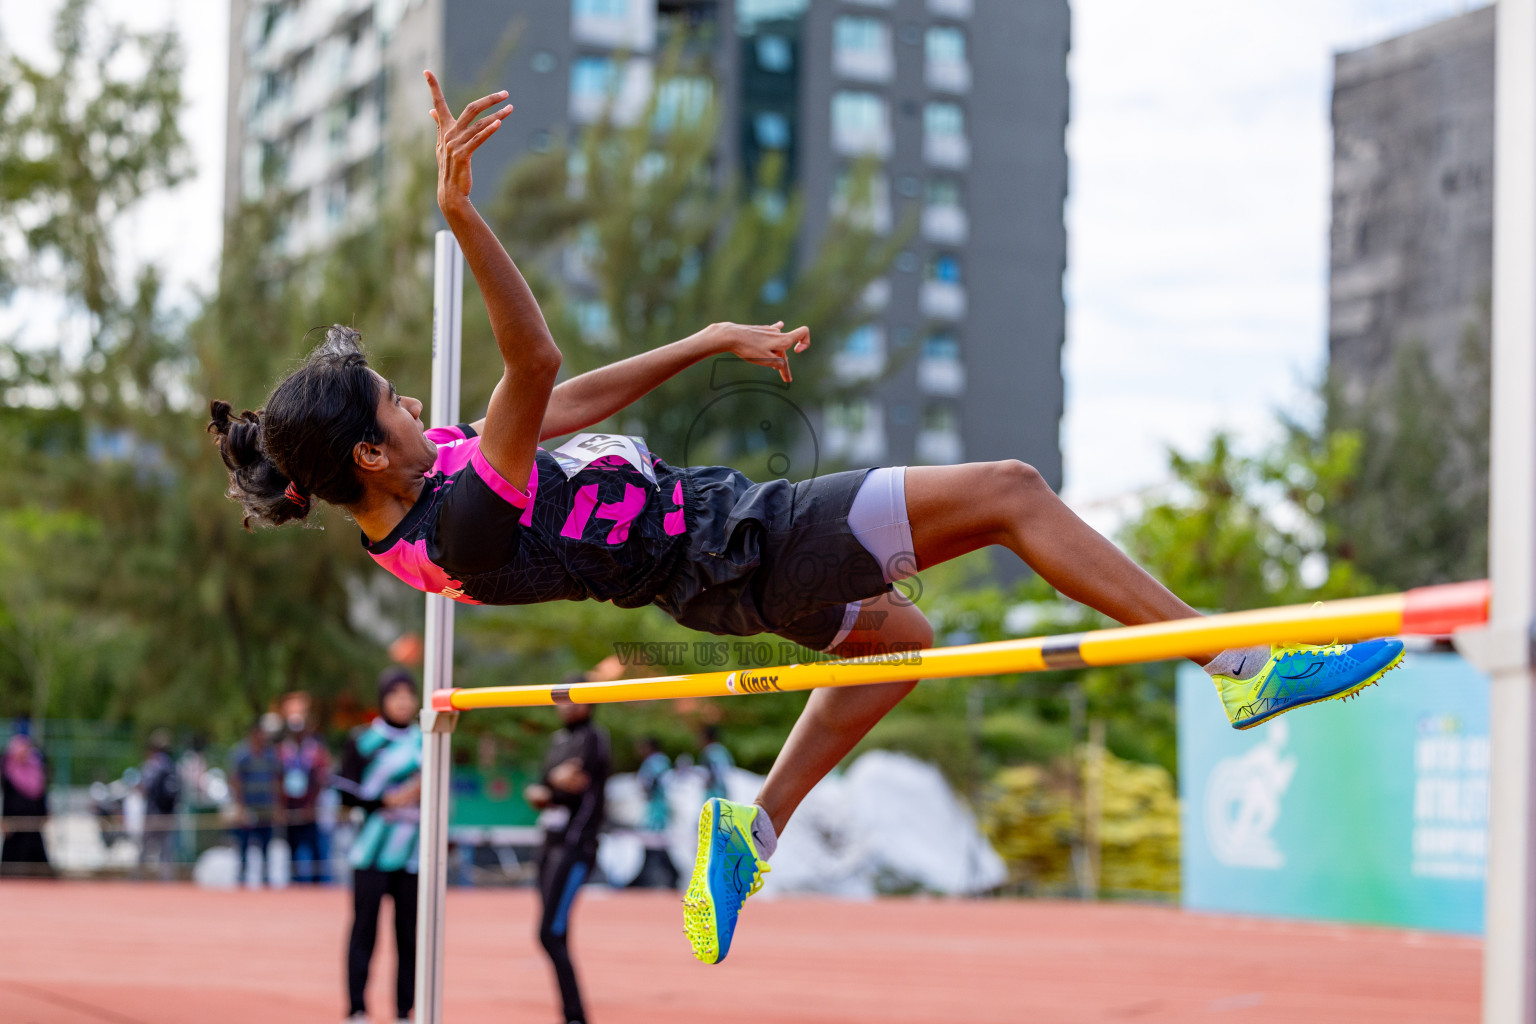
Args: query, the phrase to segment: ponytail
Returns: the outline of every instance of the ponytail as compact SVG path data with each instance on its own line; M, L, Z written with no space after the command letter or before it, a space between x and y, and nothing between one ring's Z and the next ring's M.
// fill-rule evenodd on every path
M295 519L302 520L308 515L308 502L295 502L289 492L295 485L266 454L261 445L261 414L247 410L231 417L232 407L227 401L215 400L210 403L211 420L206 430L215 435L222 460L229 472L230 485L226 495L243 506L245 527L250 530L252 518L275 527Z
M214 435L230 477L228 496L243 506L248 530L252 519L274 526L307 518L315 497L342 507L360 501L364 492L352 456L357 443L378 443L383 439L376 412L381 395L377 376L369 369L358 331L340 324L327 328L324 341L272 393L263 410L231 416L232 405L216 399L210 403L211 421L206 429Z

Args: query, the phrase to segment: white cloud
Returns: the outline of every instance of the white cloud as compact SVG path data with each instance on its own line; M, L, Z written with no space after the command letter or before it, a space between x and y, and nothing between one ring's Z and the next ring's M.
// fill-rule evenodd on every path
M1197 449L1218 428L1255 443L1274 431L1273 409L1309 409L1304 382L1319 373L1326 355L1327 238L1331 148L1328 115L1333 51L1360 46L1467 9L1453 0L1294 0L1285 4L1234 4L1226 0L1077 0L1073 6L1070 240L1068 287L1067 412L1063 428L1067 494L1074 502L1091 503L1157 483L1165 478L1165 448Z

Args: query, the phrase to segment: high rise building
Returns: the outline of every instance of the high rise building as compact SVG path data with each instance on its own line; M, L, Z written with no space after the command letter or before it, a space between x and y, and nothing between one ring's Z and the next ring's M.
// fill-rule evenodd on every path
M1332 111L1334 146L1330 278L1330 365L1347 398L1357 401L1391 372L1394 354L1407 342L1427 346L1433 365L1449 379L1454 376L1461 342L1468 329L1485 322L1492 281L1494 62L1494 10L1490 5L1407 34L1336 56Z
M868 213L877 229L890 230L912 209L920 228L889 274L863 297L878 311L874 321L846 338L817 340L837 346L836 373L875 381L864 399L826 411L823 446L850 463L934 463L1014 457L1028 459L1059 486L1064 306L1068 13L1067 0L536 0L497 4L476 0L232 0L228 200L278 187L293 197L292 245L306 247L367 210L383 171L382 148L391 132L430 128L420 68L438 68L449 88L480 83L508 88L518 111L477 159L477 180L498 181L511 161L600 116L612 95L619 117L642 110L652 87L658 53L673 33L686 28L709 55L713 90L725 116L718 157L722 169L751 175L767 153L777 154L804 201L801 249L808 255L846 194L854 164L871 159L877 168Z

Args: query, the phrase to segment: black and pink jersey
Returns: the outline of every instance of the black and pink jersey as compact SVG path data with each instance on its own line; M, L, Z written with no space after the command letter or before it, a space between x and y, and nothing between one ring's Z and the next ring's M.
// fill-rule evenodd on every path
M473 604L505 605L591 598L630 608L650 603L676 569L688 545L690 490L685 473L646 453L657 482L653 484L634 464L613 456L596 460L568 478L553 454L539 448L525 492L506 481L480 453L480 439L469 425L429 429L426 436L439 446L438 457L413 508L385 539L364 545L379 564L416 589Z

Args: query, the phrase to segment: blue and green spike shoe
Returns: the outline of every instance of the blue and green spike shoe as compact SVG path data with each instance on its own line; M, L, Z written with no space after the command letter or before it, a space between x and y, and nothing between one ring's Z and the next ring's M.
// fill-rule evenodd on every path
M1326 700L1351 697L1380 678L1403 660L1403 643L1397 639L1377 639L1360 643L1317 646L1296 644L1275 645L1267 662L1259 672L1243 681L1224 674L1212 675L1233 728L1247 730L1294 708Z
M692 876L684 900L684 923L695 957L705 963L718 963L725 958L729 950L740 910L747 898L763 887L762 875L772 869L767 862L759 859L751 835L752 824L761 810L756 805L736 803L713 797L705 803L700 814L698 851Z

